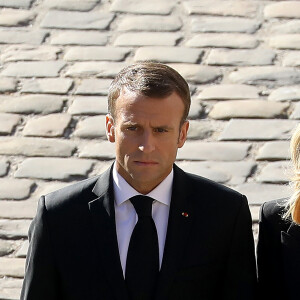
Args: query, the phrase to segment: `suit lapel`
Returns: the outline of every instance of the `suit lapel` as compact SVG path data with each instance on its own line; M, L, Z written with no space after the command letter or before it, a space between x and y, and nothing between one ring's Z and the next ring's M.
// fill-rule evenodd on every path
M172 195L169 217L167 233L162 264L158 283L156 299L167 299L168 288L173 280L177 269L182 260L185 245L192 221L193 216L191 212L191 204L188 193L190 189L187 185L186 176L184 172L174 165L174 177Z
M111 290L115 297L120 300L124 300L128 299L126 288L119 256L117 237L116 235L115 220L114 205L113 188L111 176L111 168L100 176L94 187L93 193L99 197L89 203L89 208L91 215L96 239L99 250L99 254L106 273L108 281L111 285Z

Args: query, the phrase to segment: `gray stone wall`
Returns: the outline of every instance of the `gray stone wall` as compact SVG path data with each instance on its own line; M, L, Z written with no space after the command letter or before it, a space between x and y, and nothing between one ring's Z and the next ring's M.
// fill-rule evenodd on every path
M122 67L137 61L154 60L169 64L180 72L188 81L192 90L191 127L187 144L178 152L178 165L184 169L212 179L244 193L248 197L254 222L254 232L256 237L259 206L265 201L290 195L288 181L290 173L288 141L300 117L300 1L212 0L179 1L171 0L0 0L0 299L18 299L24 271L25 257L28 245L27 230L36 210L36 204L39 196L84 178L98 174L109 166L114 157L114 147L105 140L104 117L107 111L106 96L110 81Z

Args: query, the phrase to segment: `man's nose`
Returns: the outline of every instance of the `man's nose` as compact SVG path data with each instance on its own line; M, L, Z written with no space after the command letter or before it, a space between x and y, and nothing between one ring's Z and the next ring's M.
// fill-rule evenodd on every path
M144 132L144 134L142 136L141 142L139 146L139 150L145 153L151 153L155 148L155 141L152 132Z

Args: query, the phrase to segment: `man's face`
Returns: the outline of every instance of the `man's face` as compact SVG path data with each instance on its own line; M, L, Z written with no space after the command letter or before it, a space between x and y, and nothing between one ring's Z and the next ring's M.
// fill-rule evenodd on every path
M120 95L116 102L115 112L116 115L114 121L109 114L106 118L106 126L107 136L110 142L115 142L116 146L116 166L119 173L131 186L141 193L146 194L156 187L160 182L164 180L171 171L177 154L177 149L183 146L186 139L189 123L185 122L180 128L180 124L184 109L184 104L180 97L175 93L163 98L150 98L125 90Z

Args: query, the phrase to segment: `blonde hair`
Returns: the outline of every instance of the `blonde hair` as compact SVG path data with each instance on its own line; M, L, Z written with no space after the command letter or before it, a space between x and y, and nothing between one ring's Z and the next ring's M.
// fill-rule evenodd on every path
M283 217L291 219L296 223L300 223L299 216L300 215L298 211L300 208L300 152L300 123L296 128L296 129L291 139L290 145L290 149L293 175L291 179L291 184L294 191L292 195L289 199L286 204L286 211Z

